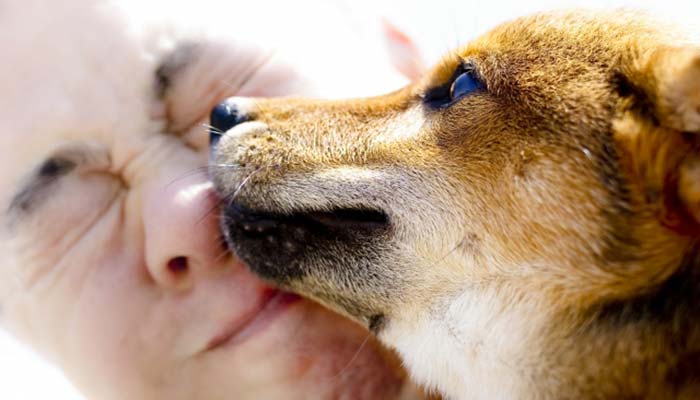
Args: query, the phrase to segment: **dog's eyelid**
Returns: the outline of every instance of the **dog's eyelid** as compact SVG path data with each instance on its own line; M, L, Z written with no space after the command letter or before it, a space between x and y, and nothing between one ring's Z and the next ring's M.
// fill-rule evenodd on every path
M478 73L477 65L473 59L462 59L462 60L458 68L459 69L461 69L461 72L467 72Z
M479 90L486 90L487 86L478 69L476 62L471 59L461 59L453 71L449 79L443 83L428 89L420 94L421 101L432 109L442 109L448 107L460 99L451 99L452 86L459 77L467 73L472 76Z
M455 67L449 79L439 86L445 86L449 87L454 81L457 78L464 73L473 73L476 77L481 78L475 62L471 59L460 59L459 63Z
M479 68L479 64L475 60L470 58L471 59L464 59L460 65L461 69L461 73L470 73L483 84L484 88L487 87L485 78L482 72L483 71ZM461 74L456 72L453 79L459 76Z

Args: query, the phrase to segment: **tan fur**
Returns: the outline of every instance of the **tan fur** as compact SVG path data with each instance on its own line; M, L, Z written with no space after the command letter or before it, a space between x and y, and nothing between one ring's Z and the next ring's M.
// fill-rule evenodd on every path
M240 167L215 173L216 186L236 204L267 213L285 215L358 208L380 209L388 215L391 229L354 247L338 241L304 252L299 276L274 278L279 284L312 297L365 324L373 325L373 315L382 315L383 326L373 326L382 340L398 348L417 379L452 396L469 398L497 394L522 398L694 398L700 394L700 259L696 243L700 233L700 73L700 51L636 13L573 13L541 14L507 23L447 56L421 80L397 92L378 98L331 102L312 100L257 100L247 115L253 121L230 130L221 142L215 161ZM428 109L421 96L448 81L459 64L473 62L487 89L441 109ZM454 357L439 358L438 333L431 339L431 326L444 330ZM420 350L404 343L435 345L435 357L414 355ZM262 257L246 259L256 271L269 278ZM485 372L484 388L462 384ZM455 310L470 310L474 315L455 314ZM429 337L414 338L413 330Z

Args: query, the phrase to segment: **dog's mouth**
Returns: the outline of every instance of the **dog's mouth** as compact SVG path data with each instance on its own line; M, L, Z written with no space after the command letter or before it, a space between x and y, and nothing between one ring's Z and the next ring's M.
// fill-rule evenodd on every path
M287 214L254 210L246 208L234 203L229 206L225 212L230 222L250 235L263 234L274 234L276 229L293 226L311 231L323 231L327 234L329 230L345 230L370 231L385 228L389 225L389 218L383 211L374 209L350 208L340 208L329 211L301 211Z
M308 260L326 259L329 264L336 264L338 260L346 260L356 246L360 246L368 240L388 231L391 225L388 215L383 210L367 208L336 208L329 211L303 210L291 213L283 213L255 210L234 203L225 208L222 222L229 244L239 257L247 263L251 269L263 277L283 286L291 280L305 276Z
M340 229L370 231L387 227L389 224L389 220L387 216L383 211L370 209L359 209L347 208L345 209L338 209L328 212L311 212L299 215L298 218L302 219L307 219L315 224L331 229Z

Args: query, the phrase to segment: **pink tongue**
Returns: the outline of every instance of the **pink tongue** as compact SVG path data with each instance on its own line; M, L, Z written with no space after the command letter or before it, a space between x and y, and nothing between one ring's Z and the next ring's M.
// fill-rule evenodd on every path
M298 295L293 293L281 291L279 296L278 299L279 304L287 304L295 302L301 299L302 298Z
M299 301L302 297L296 294L290 292L286 292L278 289L272 288L264 288L261 297L267 302L269 301L265 307L266 308L272 307L283 306Z

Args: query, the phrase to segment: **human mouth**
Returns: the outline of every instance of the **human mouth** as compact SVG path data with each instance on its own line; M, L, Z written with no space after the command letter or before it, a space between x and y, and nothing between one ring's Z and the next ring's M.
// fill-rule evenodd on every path
M262 300L258 306L252 310L243 318L238 318L235 322L231 324L221 333L211 339L204 350L206 352L226 346L235 345L242 343L250 337L262 331L274 320L281 315L291 306L302 299L298 295L274 289L267 289L263 295Z

